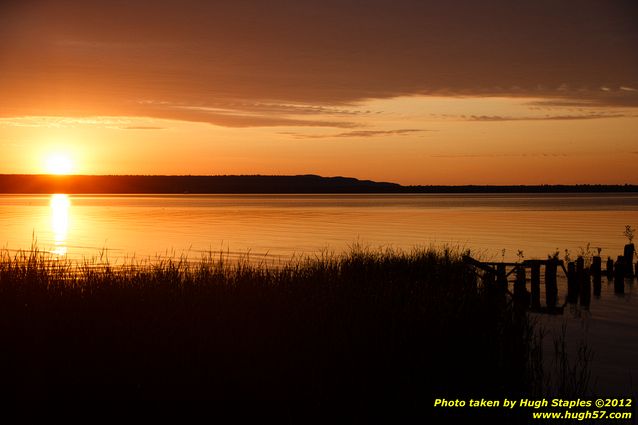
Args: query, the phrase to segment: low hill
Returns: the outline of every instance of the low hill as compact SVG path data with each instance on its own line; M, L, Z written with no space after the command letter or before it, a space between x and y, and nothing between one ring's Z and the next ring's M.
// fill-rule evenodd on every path
M0 193L43 194L47 193L96 194L116 193L125 194L157 193L172 194L184 193L205 194L313 193L585 193L638 192L638 185L535 185L531 186L519 185L500 186L480 185L446 186L403 186L395 183L381 182L345 177L324 177L316 175L277 176L269 175L170 176L112 175L73 175L69 176L0 174Z
M99 176L78 175L70 176L29 175L0 175L0 193L123 193L192 193L196 194L211 193L379 193L400 191L401 186L393 183L382 183L343 177L323 177L315 175L277 176L254 175L232 176Z

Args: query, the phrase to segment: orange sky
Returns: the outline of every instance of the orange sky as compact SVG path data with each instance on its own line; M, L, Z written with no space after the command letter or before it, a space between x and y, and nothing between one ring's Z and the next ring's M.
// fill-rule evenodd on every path
M340 175L410 184L638 183L638 26L638 6L634 1L520 2L349 1L206 2L188 1L135 2L11 1L0 2L0 173L43 173L52 154L67 155L73 160L72 172L86 174L300 174Z

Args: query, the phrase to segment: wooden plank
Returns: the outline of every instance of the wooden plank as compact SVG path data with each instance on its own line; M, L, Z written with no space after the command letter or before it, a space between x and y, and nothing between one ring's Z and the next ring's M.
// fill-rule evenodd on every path
M567 271L568 289L567 302L571 304L576 303L578 299L578 284L576 268L576 263L569 261Z
M593 290L594 296L599 297L601 294L601 286L602 264L602 260L600 256L594 256L592 260L591 271L592 276L593 280Z
M629 243L624 246L623 258L624 262L623 264L624 266L625 277L632 278L634 274L633 273L633 260L635 249L634 243Z
M606 272L608 279L612 279L614 275L614 261L612 258L608 257L606 267Z
M545 267L545 282L546 300L546 304L549 309L552 309L556 307L558 297L557 280L557 271L558 261L554 260L547 263Z
M462 257L465 264L471 265L480 269L486 272L494 273L495 271L496 270L485 263L479 261L473 258L468 255L465 255Z
M540 302L540 274L541 264L537 263L532 265L531 270L531 304L532 308L540 309Z
M620 294L624 294L624 279L625 275L624 266L624 256L618 256L615 264L614 275L614 292Z

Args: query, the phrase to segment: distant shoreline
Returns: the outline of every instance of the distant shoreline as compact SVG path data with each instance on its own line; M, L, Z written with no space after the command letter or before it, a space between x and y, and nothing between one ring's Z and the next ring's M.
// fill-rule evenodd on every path
M378 182L346 177L324 177L316 175L277 176L269 175L231 175L203 176L185 175L181 176L151 175L70 175L66 176L19 174L0 174L0 194L42 194L57 193L80 194L256 194L317 194L414 193L460 193L609 193L638 193L638 185L594 185L590 184L574 185L419 185L406 186L388 182Z

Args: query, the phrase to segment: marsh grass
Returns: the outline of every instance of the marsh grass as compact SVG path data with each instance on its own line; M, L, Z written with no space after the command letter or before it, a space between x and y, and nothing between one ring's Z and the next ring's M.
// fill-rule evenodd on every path
M330 421L333 415L362 422L386 413L394 418L429 417L434 397L499 397L533 393L539 367L534 352L534 325L484 288L462 263L460 253L454 249L372 250L356 246L343 256L326 253L310 258L302 258L274 267L209 255L193 263L182 258L116 266L103 263L66 261L35 250L12 255L5 251L0 258L0 370L2 394L10 399L123 400L160 399L217 400L240 401L246 406L263 402L302 423Z
M575 336L568 334L565 322L557 332L551 332L537 320L531 320L529 330L526 334L529 338L528 344L530 348L529 375L529 380L532 384L532 394L537 398L545 398L554 397L572 399L596 396L596 381L592 373L591 364L594 358L593 350L587 343L585 339L578 339L574 342L570 342ZM552 345L549 353L544 354L544 344L546 340Z

